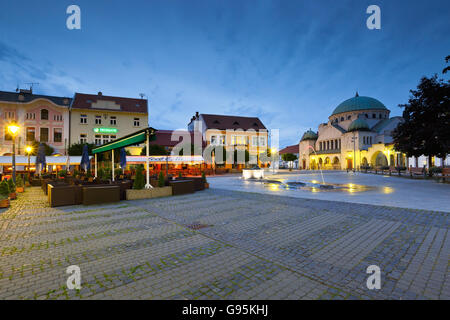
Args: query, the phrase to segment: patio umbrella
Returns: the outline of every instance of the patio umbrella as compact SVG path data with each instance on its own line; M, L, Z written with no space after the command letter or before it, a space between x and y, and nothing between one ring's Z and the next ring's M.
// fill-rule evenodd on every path
M120 151L120 155L119 164L123 171L125 169L126 165L126 152L124 148L121 148Z
M38 150L36 158L36 163L35 161L36 166L39 170L39 176L45 167L46 163L45 146L41 143L38 148Z
M80 163L80 167L86 171L89 169L90 169L90 161L88 151L88 146L85 144L83 147L82 157Z
M67 155L66 168L66 170L69 174L70 170L70 157L71 156Z

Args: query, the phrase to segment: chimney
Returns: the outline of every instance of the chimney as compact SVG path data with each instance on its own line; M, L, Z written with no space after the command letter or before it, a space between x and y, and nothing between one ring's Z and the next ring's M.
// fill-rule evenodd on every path
M98 96L102 96L102 92L100 90L98 93Z
M195 118L198 119L199 119L199 112L197 111L195 115Z

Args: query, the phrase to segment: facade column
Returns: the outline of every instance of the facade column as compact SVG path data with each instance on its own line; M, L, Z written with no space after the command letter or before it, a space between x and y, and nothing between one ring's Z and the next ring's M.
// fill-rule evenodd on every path
M94 175L96 179L97 177L97 153L95 153L94 156Z
M114 172L114 149L112 149L112 160L111 158L112 164L112 179L113 183L115 181Z

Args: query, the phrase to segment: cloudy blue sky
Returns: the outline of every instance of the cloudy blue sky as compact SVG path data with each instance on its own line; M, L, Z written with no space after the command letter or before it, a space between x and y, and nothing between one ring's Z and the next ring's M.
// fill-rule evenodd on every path
M450 55L450 5L449 1L311 0L198 0L102 1L53 0L27 1L0 0L0 90L13 91L19 83L23 88L25 82L39 82L34 91L41 94L73 96L74 92L95 93L100 90L106 95L138 97L141 92L148 96L150 107L150 126L161 129L184 128L194 112L258 116L268 128L280 128L280 146L297 143L304 131L326 121L328 116L340 102L354 95L355 91L379 99L396 115L402 114L397 104L406 102L411 88L415 87L422 76L440 72L445 66L444 56ZM66 7L75 3L81 7L81 30L67 30L66 25ZM381 7L381 30L368 30L366 26L366 9L371 3Z

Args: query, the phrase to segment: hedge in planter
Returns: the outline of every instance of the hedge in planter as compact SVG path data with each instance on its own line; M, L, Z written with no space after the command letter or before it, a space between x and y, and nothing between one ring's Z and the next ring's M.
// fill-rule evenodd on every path
M9 207L9 197L8 199L9 193L9 188L7 183L6 180L3 180L0 184L0 206L1 208L5 208Z
M13 178L7 180L7 181L10 193L15 193L16 191L16 186L13 181L12 179Z
M158 177L158 187L162 188L163 187L165 186L165 182L163 173L162 172L161 170Z
M23 192L24 192L24 183L21 175L19 175L16 179L16 191L20 193Z
M143 189L145 185L145 181L143 173L143 165L139 165L136 170L136 176L133 185L133 189L138 190L139 190Z

